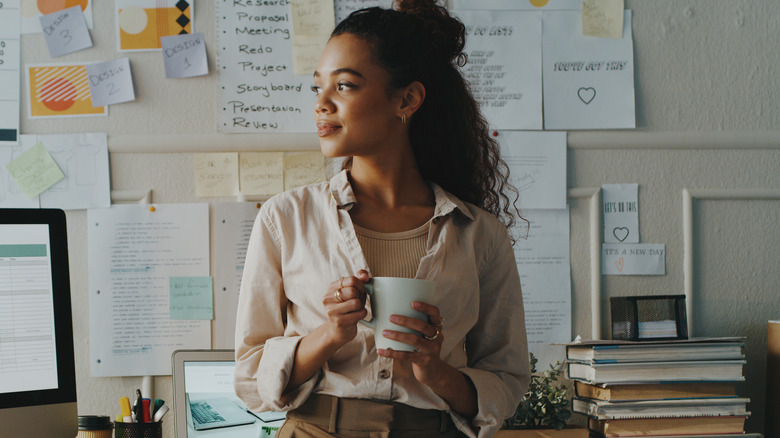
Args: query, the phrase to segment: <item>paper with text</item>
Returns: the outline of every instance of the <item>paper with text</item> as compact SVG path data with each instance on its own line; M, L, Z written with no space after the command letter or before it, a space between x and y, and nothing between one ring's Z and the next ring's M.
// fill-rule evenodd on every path
M583 0L582 13L582 29L583 35L587 36L607 38L621 38L623 33L624 4L624 0Z
M326 180L325 168L325 156L319 151L309 152L287 154L284 158L284 184L285 190L314 183L321 182Z
M169 299L170 277L201 277L209 275L209 220L208 203L194 204L156 204L152 210L151 205L115 205L107 209L93 209L88 211L88 235L90 338L91 373L93 377L169 375L171 371L170 359L173 351L179 349L207 349L211 347L210 321L184 320L172 320L169 316Z
M93 107L98 107L126 102L135 100L135 96L129 60L127 57L116 60L89 64L86 66Z
M583 36L581 30L581 17L579 12L571 11L543 12L543 80L544 128L549 130L635 128L634 68L630 10L625 10L622 38L617 39Z
M244 195L258 195L262 196L278 194L284 190L284 153L280 152L244 152L239 154L239 167L240 193Z
M238 171L238 153L199 153L194 155L194 163L196 195L200 198L205 197L236 196L239 192Z
M550 345L552 343L565 343L571 340L571 284L569 246L569 209L524 211L525 217L531 222L527 240L521 240L514 246L514 250L522 287L529 350L538 358L541 369L546 369L548 363L563 362L564 354L562 347ZM514 231L514 235L525 235L525 223L519 222Z
M161 39L163 61L167 78L184 78L204 75L208 74L208 68L205 39L203 33L196 33L192 34L186 34L163 37Z
M39 16L50 14L76 5L80 6L89 30L94 28L92 8L93 0L46 0L42 1L36 0L20 0L15 3L21 7L21 33L28 34L41 33L42 31L39 20Z
M93 44L80 6L75 6L49 14L40 16L41 27L51 57L56 57L71 53L91 47Z
M290 4L293 32L293 74L298 75L312 75L318 63L320 55L326 44L334 27L334 5L333 0L291 0Z
M467 55L468 63L461 69L491 129L542 129L541 13L522 11L472 11L462 10L455 13L466 24L466 44L464 51Z
M372 7L380 7L386 9L391 9L394 0L334 0L335 21L337 25L351 13L357 10Z
M233 349L235 345L235 324L241 280L243 272L247 248L252 229L259 210L259 204L252 202L243 203L219 203L214 205L214 255L215 319L214 348L220 348Z
M33 199L46 190L65 177L63 173L42 143L38 142L31 148L27 150L14 160L9 163L6 167L10 174L24 193L29 199Z
M665 244L618 244L604 243L602 246L602 274L607 275L665 275Z
M34 146L37 142L37 136L33 135L20 135L18 144L4 145L0 146L0 208L40 208L39 196L31 199L26 196L9 172L6 166L12 161L19 157L24 151Z
M580 10L582 0L488 0L452 0L453 9L502 10Z
M604 243L639 243L638 204L638 184L606 184L602 187L602 198L604 229Z
M213 282L211 277L170 277L169 282L169 298L170 318L180 320L212 320L214 317L213 304Z
M4 3L0 10L0 85L0 136L0 147L18 145L20 130L21 64L20 9L18 4ZM0 195L2 192L2 182L0 182ZM0 206L4 202L0 198Z
M218 107L218 131L228 133L254 133L315 132L313 113L314 96L309 87L313 82L311 72L307 75L294 75L293 70L293 53L291 13L288 1L259 5L247 2L216 2L217 13L217 58L219 102Z
M518 205L521 210L530 209L566 209L566 132L542 132L500 131L496 138L499 142L501 147L501 156L510 168L510 181L519 192L519 201Z

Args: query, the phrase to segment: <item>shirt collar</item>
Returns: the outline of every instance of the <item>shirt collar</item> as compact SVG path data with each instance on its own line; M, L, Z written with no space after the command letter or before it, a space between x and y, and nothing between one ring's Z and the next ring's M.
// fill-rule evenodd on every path
M448 215L456 210L472 221L475 219L465 203L433 182L427 182L434 192L435 200L434 218ZM330 184L330 191L339 209L349 210L357 201L348 178L347 170L343 170L331 177Z

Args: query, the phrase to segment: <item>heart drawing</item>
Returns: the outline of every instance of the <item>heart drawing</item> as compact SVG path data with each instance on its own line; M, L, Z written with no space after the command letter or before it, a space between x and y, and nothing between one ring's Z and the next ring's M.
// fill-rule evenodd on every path
M587 105L595 98L596 94L596 90L591 87L582 87L578 89L577 94L581 101Z
M628 237L629 233L629 229L625 227L617 227L613 229L613 234L615 238L621 242L624 242L627 237Z
M624 258L622 257L617 261L615 261L616 269L617 267L618 272L622 272L624 263Z

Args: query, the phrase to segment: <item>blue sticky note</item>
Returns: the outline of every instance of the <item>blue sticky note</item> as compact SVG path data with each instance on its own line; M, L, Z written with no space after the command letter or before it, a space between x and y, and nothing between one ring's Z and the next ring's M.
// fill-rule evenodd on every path
M205 277L170 277L170 290L169 302L170 310L170 319L181 320L209 320L213 319L213 281L211 276Z
M51 57L55 57L92 47L92 42L83 13L80 6L73 6L73 7L54 12L40 17L40 21L44 37L46 41L49 51Z

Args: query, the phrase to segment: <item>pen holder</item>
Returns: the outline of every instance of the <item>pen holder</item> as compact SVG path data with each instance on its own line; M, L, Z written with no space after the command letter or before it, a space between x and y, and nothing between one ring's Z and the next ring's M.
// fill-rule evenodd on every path
M157 422L141 423L131 423L115 422L115 438L162 438L162 421Z

